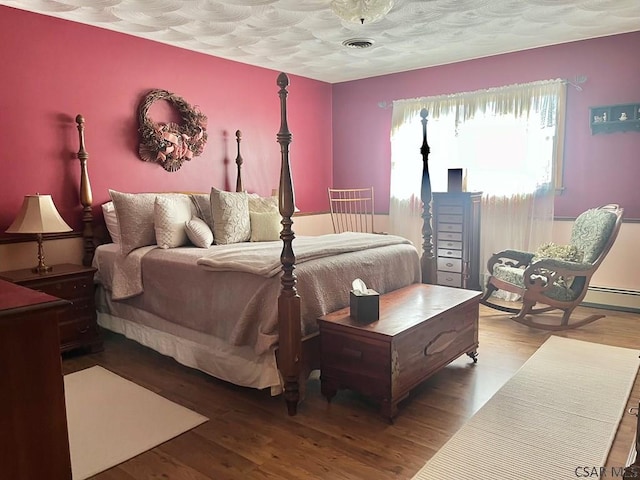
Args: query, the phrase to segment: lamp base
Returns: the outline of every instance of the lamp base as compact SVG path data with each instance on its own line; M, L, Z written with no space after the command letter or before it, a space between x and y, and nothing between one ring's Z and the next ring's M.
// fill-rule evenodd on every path
M38 265L32 269L33 272L41 275L52 271L52 267L46 265L44 261L43 239L43 235L41 233L37 234L38 254Z
M40 274L40 275L48 273L52 271L53 267L46 265L42 264L44 265L39 265L31 269L32 272Z

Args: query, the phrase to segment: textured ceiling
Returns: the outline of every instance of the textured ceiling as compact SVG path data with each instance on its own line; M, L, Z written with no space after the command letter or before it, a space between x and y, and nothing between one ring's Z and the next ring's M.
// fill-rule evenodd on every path
M395 5L385 18L373 24L356 25L343 22L331 12L328 0L0 0L1 4L133 35L228 59L333 83L363 78L572 41L640 30L640 0L396 0ZM348 49L341 42L355 38L373 39L374 45L366 49Z

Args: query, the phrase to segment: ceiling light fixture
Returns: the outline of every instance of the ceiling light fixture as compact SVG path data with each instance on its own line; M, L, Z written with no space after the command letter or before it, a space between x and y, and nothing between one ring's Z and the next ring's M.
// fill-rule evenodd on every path
M350 23L372 23L381 19L390 11L394 4L394 0L332 0L331 7L333 13L343 20Z

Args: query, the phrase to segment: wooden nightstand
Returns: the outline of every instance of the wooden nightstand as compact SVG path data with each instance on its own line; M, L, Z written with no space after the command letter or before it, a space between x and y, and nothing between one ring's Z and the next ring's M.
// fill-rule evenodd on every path
M70 301L71 305L64 310L59 316L60 347L62 352L82 348L94 352L102 350L102 339L98 325L95 305L93 277L96 269L72 264L54 265L52 271L44 274L35 273L29 269L0 272L0 279L2 279Z

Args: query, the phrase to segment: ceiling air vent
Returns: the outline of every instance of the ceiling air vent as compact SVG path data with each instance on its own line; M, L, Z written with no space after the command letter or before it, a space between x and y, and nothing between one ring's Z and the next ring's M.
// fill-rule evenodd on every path
M346 47L354 49L364 49L373 46L375 40L363 38L355 38L343 41L342 44Z

